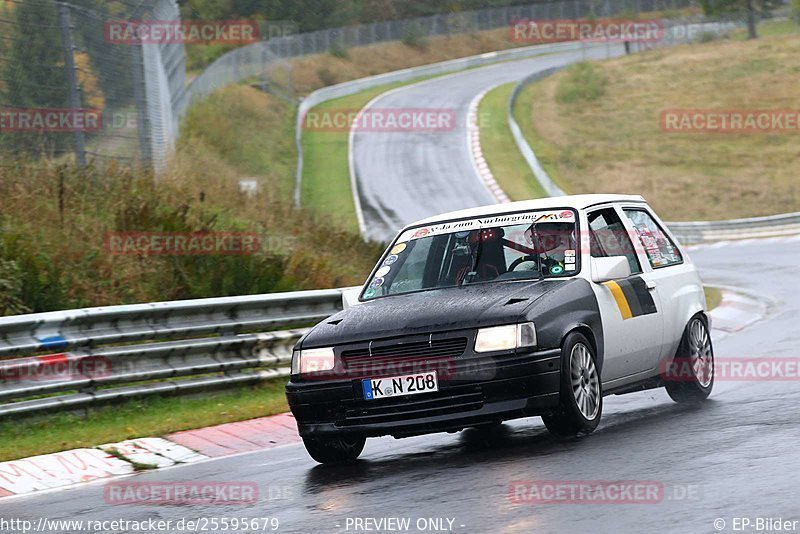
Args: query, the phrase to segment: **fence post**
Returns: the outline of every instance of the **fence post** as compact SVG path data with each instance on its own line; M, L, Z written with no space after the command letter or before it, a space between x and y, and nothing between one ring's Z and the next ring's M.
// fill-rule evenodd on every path
M131 46L132 68L134 98L137 112L137 127L139 143L139 149L141 161L143 165L150 167L152 163L152 153L150 143L149 117L145 87L144 72L144 48L142 44Z
M74 113L82 107L80 89L77 82L76 70L74 58L74 48L72 40L70 14L69 7L63 3L58 4L60 26L65 59L65 67L69 89L70 105ZM86 164L85 132L81 131L75 131L73 135L74 143L74 148L77 164L83 168Z

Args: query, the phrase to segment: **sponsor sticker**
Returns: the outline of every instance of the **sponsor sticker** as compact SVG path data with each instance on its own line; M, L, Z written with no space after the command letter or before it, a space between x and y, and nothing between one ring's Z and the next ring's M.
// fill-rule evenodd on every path
M386 266L390 266L397 262L398 258L398 255L394 254L392 254L385 259L384 264Z
M657 309L653 298L644 281L641 277L636 276L626 279L605 282L604 284L611 292L619 308L623 321L640 316L656 313Z
M399 243L392 248L390 252L393 255L397 255L401 253L405 250L407 246L406 243Z
M390 267L388 266L384 266L377 270L376 272L376 277L385 277L390 271Z
M374 278L369 287L372 289L375 289L381 287L384 283L385 282L384 278L380 277L375 277L377 278Z
M418 230L412 235L412 239L416 239L421 238L426 236L430 233L430 229L426 228L422 228Z

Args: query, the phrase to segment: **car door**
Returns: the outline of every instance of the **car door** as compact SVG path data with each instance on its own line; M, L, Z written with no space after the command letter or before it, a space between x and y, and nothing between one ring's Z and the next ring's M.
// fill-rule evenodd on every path
M647 273L648 286L656 290L662 302L669 304L662 311L664 326L664 336L660 353L660 358L672 356L676 352L686 324L693 312L704 308L704 296L701 282L694 266L671 238L653 212L645 205L623 205L621 205L625 221L635 239L641 262L647 266L651 272ZM658 366L660 359L656 358L650 363L654 367Z
M652 289L652 269L644 268L631 238L629 227L624 224L622 211L613 204L587 211L590 242L589 253L593 257L625 256L629 263L631 274L627 278L600 283L591 282L601 311L604 339L604 357L602 374L604 386L608 389L624 385L642 378L653 366L660 356L663 340L663 324L662 305L658 293Z

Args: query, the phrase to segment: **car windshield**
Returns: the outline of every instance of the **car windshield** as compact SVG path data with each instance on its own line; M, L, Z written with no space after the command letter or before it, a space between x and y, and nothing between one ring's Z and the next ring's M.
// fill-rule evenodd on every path
M362 295L363 301L389 295L499 281L571 276L577 273L580 268L576 245L579 241L575 210L570 209L532 211L445 222L410 229L402 233L387 251L370 278Z

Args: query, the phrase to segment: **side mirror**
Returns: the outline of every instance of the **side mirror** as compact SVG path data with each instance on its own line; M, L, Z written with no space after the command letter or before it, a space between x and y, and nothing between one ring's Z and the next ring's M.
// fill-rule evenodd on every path
M630 264L625 256L613 256L611 257L606 257L592 258L591 262L592 266L592 281L600 283L616 279L628 278L631 274Z
M351 307L361 304L358 299L363 287L359 286L357 287L352 287L346 288L342 290L342 297L343 309L346 310Z

